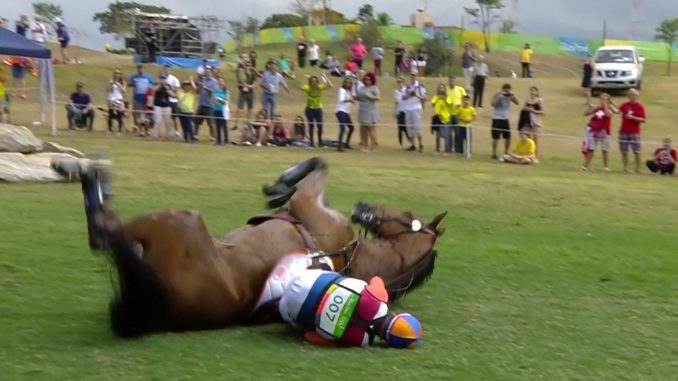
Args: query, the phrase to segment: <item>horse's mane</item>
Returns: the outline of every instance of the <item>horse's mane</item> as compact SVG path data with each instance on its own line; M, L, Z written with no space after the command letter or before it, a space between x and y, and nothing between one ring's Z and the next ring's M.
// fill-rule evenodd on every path
M390 302L396 301L425 283L431 276L434 270L437 254L437 250L432 250L428 253L407 271L396 278L389 281L386 285L388 292Z

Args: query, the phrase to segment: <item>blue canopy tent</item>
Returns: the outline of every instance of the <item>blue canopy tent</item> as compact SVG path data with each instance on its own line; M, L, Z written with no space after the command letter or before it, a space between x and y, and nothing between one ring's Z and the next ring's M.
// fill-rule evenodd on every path
M40 122L45 123L45 107L46 99L45 90L46 84L48 87L51 106L51 123L52 135L56 136L57 131L56 126L56 112L54 78L50 49L17 34L5 28L0 27L0 55L4 55L28 57L37 59L39 63L40 103Z

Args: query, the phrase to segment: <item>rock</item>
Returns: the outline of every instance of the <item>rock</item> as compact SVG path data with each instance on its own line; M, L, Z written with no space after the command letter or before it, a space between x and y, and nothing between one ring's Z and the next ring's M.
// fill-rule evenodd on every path
M41 152L43 144L41 140L35 137L31 131L26 127L0 123L0 152L15 152L26 153Z
M64 181L69 180L52 169L51 164L52 160L56 159L67 158L80 160L66 153L39 153L28 155L24 155L20 153L0 153L0 181L16 182L25 181L47 182ZM70 179L72 181L77 179Z
M63 146L57 143L53 142L43 142L42 152L61 153L65 153L78 158L85 158L85 154L73 148Z

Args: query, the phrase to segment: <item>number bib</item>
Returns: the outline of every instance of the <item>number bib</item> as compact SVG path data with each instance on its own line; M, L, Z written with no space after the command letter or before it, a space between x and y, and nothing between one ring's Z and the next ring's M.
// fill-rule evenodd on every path
M327 335L338 340L342 338L345 331L357 306L361 295L349 289L337 284L332 284L325 294L317 310L315 322L318 330Z

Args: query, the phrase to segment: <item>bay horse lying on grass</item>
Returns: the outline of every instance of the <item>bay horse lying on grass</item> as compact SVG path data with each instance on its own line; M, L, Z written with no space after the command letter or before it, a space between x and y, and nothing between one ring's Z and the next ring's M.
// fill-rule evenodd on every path
M244 226L215 241L210 235L199 212L184 210L161 210L126 220L119 219L112 210L110 203L110 184L108 169L97 161L55 162L53 168L70 176L79 175L82 183L91 249L104 249L117 271L118 288L110 304L111 327L115 334L122 337L132 337L155 331L213 329L239 323L270 321L280 317L269 314L271 307L262 292L267 278L280 260L293 253L309 253L310 267L330 269L368 282L374 275L384 278L391 302L422 284L432 273L436 256L434 245L443 231L438 225L446 213L436 216L430 224L423 224L409 213L396 213L380 205L357 204L351 217L352 221L360 224L375 237L371 240L357 239L348 219L324 203L326 165L320 158L314 158L296 165L285 171L276 184L264 188L271 209L289 203L289 212L253 218Z

